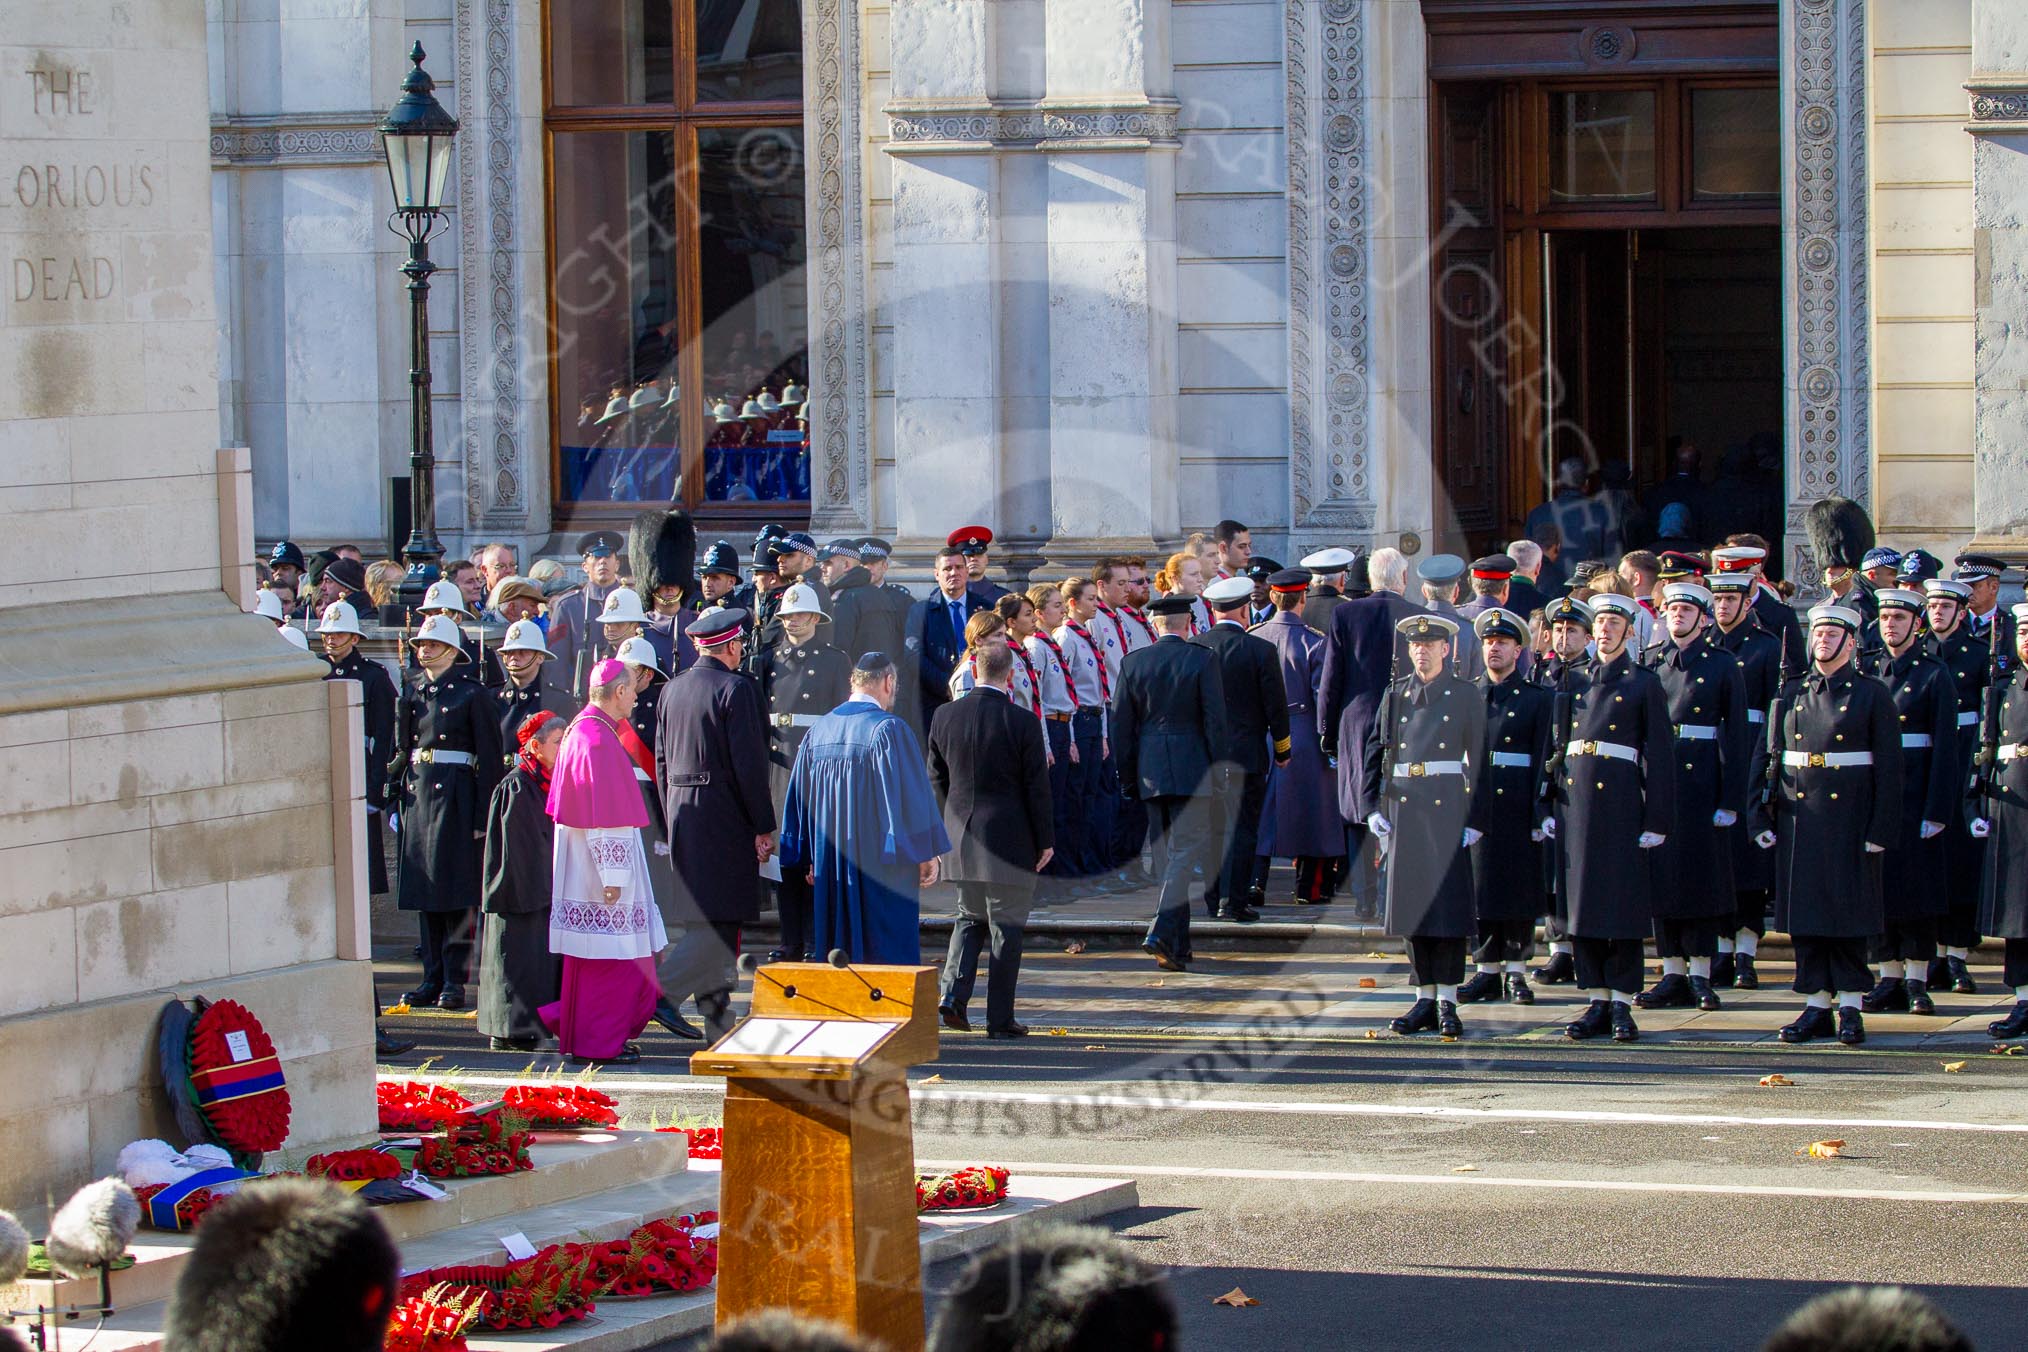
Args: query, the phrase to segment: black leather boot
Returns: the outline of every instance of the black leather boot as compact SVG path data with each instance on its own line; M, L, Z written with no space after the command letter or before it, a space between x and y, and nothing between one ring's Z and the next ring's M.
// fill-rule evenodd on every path
M1455 1039L1462 1037L1463 1027L1455 1003L1450 1001L1438 1001L1437 1006L1437 1030L1442 1037Z
M1862 999L1861 1007L1865 1013L1895 1012L1909 1010L1910 998L1903 978L1883 977Z
M1710 978L1690 974L1687 980L1695 1004L1698 1009L1705 1012L1715 1012L1723 1007Z
M1549 985L1571 984L1575 981L1574 964L1574 955L1566 952L1556 952L1551 955L1547 963L1535 972L1535 978L1540 984Z
M1950 976L1950 988L1957 994L1972 995L1977 993L1978 988L1969 971L1966 959L1950 955L1946 960Z
M1438 1016L1437 1001L1429 998L1418 998L1407 1013L1391 1021L1390 1028L1397 1034L1406 1035L1433 1030L1438 1027Z
M1686 976L1679 973L1670 973L1662 976L1653 987L1636 995L1634 1004L1643 1009L1677 1008L1694 1007L1695 999Z
M1499 999L1502 989L1500 973L1480 971L1458 988L1457 1000L1459 1004L1484 1002Z
M1935 1006L1925 983L1911 978L1904 980L1909 1012L1916 1015L1930 1016L1935 1014Z
M1834 1035L1835 1027L1832 1012L1828 1008L1806 1007L1799 1017L1778 1031L1778 1039L1784 1043L1797 1044Z
M1606 1035L1612 1028L1612 1016L1609 1002L1595 999L1591 1001L1583 1014L1565 1028L1566 1036L1573 1040L1585 1040Z
M1535 997L1524 972L1508 972L1505 976L1505 991L1507 1000L1511 1003L1519 1005L1534 1005Z
M1752 990L1758 989L1760 984L1755 967L1754 955L1735 953L1734 978L1732 984L1735 989Z
M1639 1039L1639 1030L1632 1013L1632 1009L1626 1002L1612 1001L1610 1014L1612 1039L1618 1042L1633 1042Z
M1853 1046L1864 1044L1866 1038L1862 1013L1858 1008L1842 1004L1838 1012L1836 1037L1842 1045Z
M2017 1001L2012 1011L2006 1018L1990 1023L1987 1029L1989 1036L2003 1040L2019 1038L2028 1033L2028 1000Z
M1725 952L1717 955L1714 960L1710 980L1715 987L1732 987L1734 980L1735 972L1733 952Z

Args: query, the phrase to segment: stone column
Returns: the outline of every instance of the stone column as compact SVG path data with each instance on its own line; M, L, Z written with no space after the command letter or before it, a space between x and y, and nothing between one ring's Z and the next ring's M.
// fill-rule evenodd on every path
M2028 443L2028 276L2028 12L2009 0L1976 0L1972 7L1972 69L1968 131L1974 136L1975 368L1973 487L1974 547L2004 554L2017 563L2028 562L2028 477L2022 476L2022 447Z
M1036 111L1039 148L1045 157L1049 348L1050 560L1072 566L1127 545L1145 553L1178 535L1175 181L1178 115L1170 56L1168 0L1045 0L1046 94Z

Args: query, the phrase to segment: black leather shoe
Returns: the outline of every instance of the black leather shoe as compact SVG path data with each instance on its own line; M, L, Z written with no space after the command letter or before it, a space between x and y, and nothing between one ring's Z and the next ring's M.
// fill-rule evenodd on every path
M1866 1038L1862 1013L1858 1008L1841 1005L1838 1012L1836 1034L1837 1039L1842 1045L1853 1046L1864 1044Z
M1391 1021L1390 1027L1395 1034L1407 1035L1435 1029L1438 1025L1437 1001L1429 998L1418 998L1407 1013Z
M1835 1030L1833 1016L1828 1008L1806 1007L1802 1014L1778 1031L1778 1039L1784 1043L1797 1044L1833 1035Z
M1908 1006L1908 1012L1915 1015L1930 1016L1935 1014L1935 1007L1926 985L1922 982L1912 979L1906 979L1905 984Z
M517 1038L489 1037L489 1049L498 1052L510 1051L519 1052L532 1052L536 1050L540 1041L535 1037Z
M1882 977L1874 988L1862 997L1861 1009L1867 1013L1906 1011L1909 1007L1909 998L1904 979L1900 978Z
M1242 903L1242 904L1222 906L1216 916L1217 920L1247 924L1257 922L1260 918L1259 912L1252 907Z
M402 1001L413 1009L429 1006L435 1006L443 993L442 986L422 986L408 992L401 997Z
M1715 1012L1723 1007L1710 978L1692 975L1688 979L1688 984L1697 1009L1706 1012Z
M1950 987L1956 994L1969 995L1977 994L1978 988L1969 971L1966 959L1951 956L1946 959L1950 975Z
M986 1034L989 1039L1005 1039L1025 1037L1029 1034L1029 1027L1014 1021L1004 1027L988 1029Z
M1608 1001L1592 1000L1579 1018L1566 1026L1565 1035L1573 1040L1584 1040L1606 1035L1611 1029L1612 1019Z
M1142 948L1153 957L1158 967L1163 970L1181 972L1186 970L1184 962L1173 955L1170 949L1160 941L1151 938L1144 941Z
M447 1011L462 1011L466 1006L465 990L460 986L447 986L437 1000L437 1007Z
M1546 985L1570 984L1574 982L1574 956L1570 953L1558 952L1552 954L1546 964L1535 971L1535 977L1538 983Z
M1521 1005L1534 1005L1535 996L1524 973L1510 972L1505 975L1504 982L1506 999L1512 1004Z
M1455 1003L1448 1001L1438 1001L1437 1006L1437 1030L1442 1037L1455 1039L1463 1036L1463 1026Z
M1219 918L1220 902L1215 898L1207 894L1204 899L1204 903L1208 918L1215 920Z
M383 1057L392 1057L402 1055L413 1050L416 1044L412 1041L398 1039L387 1033L376 1029L376 1055Z
M1929 961L1926 984L1933 988L1945 988L1950 986L1952 979L1951 971L1947 958L1940 954Z
M780 963L786 960L785 950L779 949L772 949L767 952L764 960L766 964Z
M1710 980L1715 987L1730 988L1734 982L1735 970L1733 952L1719 953L1714 959Z
M1498 999L1502 991L1502 982L1499 973L1480 971L1460 986L1457 995L1457 1004L1485 1002Z
M1988 1035L1994 1038L2006 1040L2018 1038L2028 1033L2028 1001L2017 1001L2012 1011L2006 1018L1990 1023L1987 1028Z
M1755 967L1755 956L1741 953L1735 955L1733 988L1744 990L1759 990L1760 984Z
M654 1022L673 1035L681 1039L696 1041L706 1041L706 1032L683 1017L674 1004L665 997L659 997L656 1002L651 1018Z
M641 1053L637 1044L625 1043L620 1054L607 1058L592 1058L573 1056L567 1058L570 1064L578 1066L630 1065L640 1063Z
M1632 1042L1638 1040L1640 1035L1638 1027L1634 1020L1631 1007L1624 1001L1612 1001L1610 1017L1612 1038L1617 1042Z
M972 1027L965 1012L952 1006L940 1005L938 1010L943 1026L957 1031L970 1032Z
M1669 973L1662 976L1653 987L1636 995L1634 1003L1643 1009L1676 1008L1689 1008L1695 1006L1695 998L1686 977L1679 973Z

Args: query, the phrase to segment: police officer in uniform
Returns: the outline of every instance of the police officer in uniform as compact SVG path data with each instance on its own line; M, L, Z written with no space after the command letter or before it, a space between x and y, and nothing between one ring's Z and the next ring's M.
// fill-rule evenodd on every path
M1525 972L1536 920L1547 911L1545 849L1551 827L1544 776L1552 745L1554 697L1548 689L1525 680L1518 663L1530 635L1526 619L1504 607L1484 608L1473 621L1483 672L1477 683L1486 705L1480 794L1484 835L1471 849L1477 933L1477 973L1457 991L1459 1004L1504 998L1523 1006L1535 1002Z
M1751 741L1748 785L1757 786L1765 781L1767 750L1767 713L1779 690L1781 667L1780 640L1760 626L1752 611L1752 596L1759 583L1751 572L1717 572L1708 579L1715 622L1705 633L1713 646L1740 659ZM1773 857L1752 844L1751 832L1737 827L1730 830L1735 908L1731 921L1720 923L1711 981L1716 988L1758 989L1756 966L1758 940L1765 933L1768 904L1773 882Z
M1893 696L1884 685L1860 672L1855 656L1863 621L1856 609L1821 604L1810 611L1807 645L1811 669L1780 702L1772 742L1782 749L1774 785L1772 826L1761 829L1756 841L1776 850L1776 925L1792 935L1797 969L1793 990L1807 1001L1802 1015L1779 1031L1782 1042L1799 1043L1833 1035L1832 1002L1839 1003L1834 1035L1846 1046L1865 1042L1862 1002L1874 981L1866 962L1868 940L1885 930L1880 857L1899 838L1898 819L1903 810L1900 725Z
M387 753L394 743L397 694L392 678L381 664L358 652L362 633L357 609L342 600L326 608L318 627L329 668L325 680L348 679L361 683L364 725L369 891L378 894L388 889L381 816L387 800Z
M1896 838L1881 860L1885 929L1869 945L1869 961L1879 964L1880 981L1862 1002L1863 1012L1935 1012L1927 986L1929 965L1937 954L1937 920L1948 908L1951 889L1943 837L1957 808L1966 763L1959 746L1956 694L1949 672L1921 643L1920 624L1925 602L1921 593L1886 588L1872 593L1881 648L1861 654L1861 670L1887 686L1893 696L1902 739L1903 789Z
M729 604L731 595L741 586L741 573L736 550L726 541L719 539L706 550L699 572L698 600L695 608L700 612Z
M397 793L399 853L395 887L398 908L423 914L423 982L404 998L409 1005L434 1004L448 1010L463 1010L473 923L480 902L485 818L492 791L505 771L493 698L472 677L457 624L442 614L424 620L413 643L421 669L398 699L393 755L386 769Z
M496 655L506 679L492 692L498 709L504 771L511 768L518 756L517 732L523 722L537 712L549 710L567 723L579 709L570 692L551 682L546 670L554 655L544 642L543 632L533 620L519 620L510 625Z
M1653 924L1653 850L1664 842L1675 821L1674 745L1667 699L1657 676L1635 663L1629 648L1637 608L1629 598L1604 593L1592 599L1595 658L1584 689L1573 695L1559 786L1558 835L1563 844L1563 874L1577 984L1591 993L1587 1011L1565 1029L1574 1041L1606 1035L1627 1043L1639 1037L1631 1005L1641 983L1643 943Z
M1447 615L1431 613L1405 618L1398 627L1409 646L1411 672L1392 684L1384 696L1363 769L1362 798L1370 807L1366 822L1387 859L1386 932L1406 939L1416 1002L1390 1025L1398 1035L1433 1030L1453 1039L1463 1034L1456 1003L1475 915L1471 849L1483 835L1488 794L1483 791L1486 704L1477 688L1453 674L1451 652L1460 626Z
M1983 931L2004 940L2003 982L2014 991L2015 1005L2007 1017L1988 1025L1989 1036L2011 1040L2028 1034L2028 637L2028 604L2012 607L2016 662L1997 699L1997 726L1982 732L1981 755L1991 743L1992 758L1981 766L1974 793L1973 824L1988 840L1987 868L1982 879L1980 921Z
M968 525L951 532L946 541L947 548L955 550L965 557L969 591L978 598L982 608L994 606L1001 597L1008 594L1007 590L989 578L987 574L989 548L994 538L992 531L983 525Z
M878 561L884 568L886 545L880 541L863 540L854 542L859 564L840 575L832 593L830 643L851 661L868 652L881 652L898 663L904 652L909 610L914 601L904 588L876 583L871 565Z
M1730 923L1738 907L1732 869L1732 833L1747 802L1750 784L1752 730L1739 658L1707 641L1713 594L1699 583L1678 581L1665 585L1662 596L1666 636L1662 646L1650 650L1649 666L1662 685L1674 729L1675 821L1651 856L1656 945L1664 973L1656 985L1636 998L1640 1008L1694 1007L1713 1012L1721 1006L1710 979L1720 920Z
M777 616L783 639L761 655L755 665L767 721L770 789L778 821L781 817L795 758L810 727L848 698L853 659L824 640L824 631L832 625L812 588L797 583L786 589ZM806 870L791 868L774 885L781 932L780 946L768 960L812 961L813 894Z
M1949 905L1938 926L1939 955L1928 968L1928 983L1933 990L1947 986L1959 994L1977 994L1977 987L1968 970L1969 950L1980 940L1977 917L1980 879L1986 853L1986 843L1969 832L1970 812L1961 798L1944 837L1950 893ZM1991 663L1991 647L1975 633L1965 617L1971 590L1968 584L1952 579L1932 578L1923 584L1930 632L1924 646L1948 670L1957 699L1957 723L1961 737L1976 737ZM1904 566L1916 555L1904 556Z
M1567 595L1550 600L1543 611L1550 638L1550 654L1529 675L1551 695L1552 734L1546 776L1552 805L1555 801L1571 725L1575 697L1589 684L1591 632L1594 616L1590 605ZM1545 985L1571 984L1575 979L1574 947L1568 933L1567 887L1563 877L1564 843L1552 833L1547 843L1547 882L1549 904L1543 932L1551 950L1549 960L1534 973L1538 982Z

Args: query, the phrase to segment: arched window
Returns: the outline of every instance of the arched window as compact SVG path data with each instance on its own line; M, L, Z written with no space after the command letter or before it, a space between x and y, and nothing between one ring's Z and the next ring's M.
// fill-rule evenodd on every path
M676 502L729 525L748 515L778 521L803 515L809 495L808 438L800 404L808 388L800 0L546 0L544 44L555 507L559 529L626 518L642 503Z

